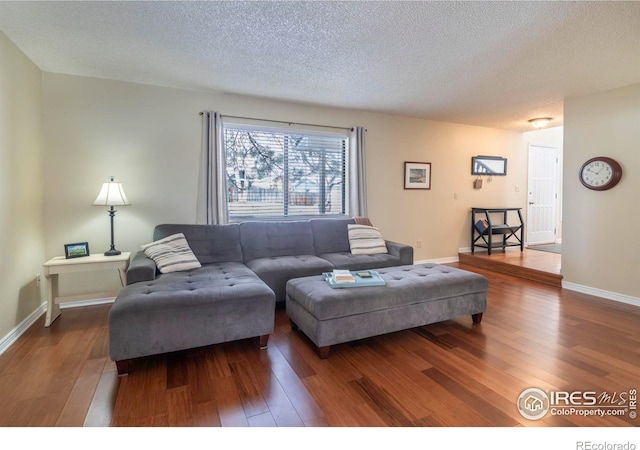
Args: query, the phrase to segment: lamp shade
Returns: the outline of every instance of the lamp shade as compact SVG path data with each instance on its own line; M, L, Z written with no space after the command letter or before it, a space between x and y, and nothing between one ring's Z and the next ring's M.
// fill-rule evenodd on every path
M115 206L122 205L126 206L130 204L125 194L121 182L114 182L114 177L110 177L110 181L103 183L102 187L97 197L93 203L93 205L100 206Z

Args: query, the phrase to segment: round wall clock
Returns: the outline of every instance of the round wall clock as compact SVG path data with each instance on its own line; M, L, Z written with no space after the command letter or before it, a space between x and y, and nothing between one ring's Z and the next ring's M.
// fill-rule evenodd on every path
M595 157L585 162L581 167L579 175L581 183L587 188L600 191L610 189L617 185L622 176L622 169L619 163L612 158L604 157Z

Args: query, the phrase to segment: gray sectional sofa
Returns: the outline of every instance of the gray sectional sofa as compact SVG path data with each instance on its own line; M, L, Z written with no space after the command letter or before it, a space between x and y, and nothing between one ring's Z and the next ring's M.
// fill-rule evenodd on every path
M153 241L182 232L203 267L182 272L160 274L154 262L141 251L134 256L127 272L127 285L116 298L109 315L110 358L116 362L119 374L128 373L132 359L258 336L261 347L265 347L273 330L276 304L285 302L287 280L315 275L335 269L362 270L413 264L413 247L387 240L388 254L358 255L351 254L348 236L348 224L356 223L354 219L313 219L298 221L256 222L222 225L163 224L155 227Z

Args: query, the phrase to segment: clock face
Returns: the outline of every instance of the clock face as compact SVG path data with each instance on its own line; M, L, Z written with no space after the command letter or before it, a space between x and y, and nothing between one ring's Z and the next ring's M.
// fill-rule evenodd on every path
M610 164L602 161L594 161L583 168L581 175L584 182L590 186L597 187L606 185L610 182L613 174L613 172Z
M603 190L610 189L618 183L622 174L622 169L618 163L610 158L601 157L591 159L584 163L580 171L580 180L585 187L595 190Z

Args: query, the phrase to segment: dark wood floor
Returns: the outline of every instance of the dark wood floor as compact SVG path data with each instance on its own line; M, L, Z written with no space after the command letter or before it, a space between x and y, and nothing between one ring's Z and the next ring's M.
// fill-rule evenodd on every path
M616 417L547 416L538 422L525 419L517 412L516 399L526 387L618 393L640 388L640 308L466 265L451 264L489 277L488 307L480 325L473 325L470 316L334 347L328 360L319 360L310 342L299 332L292 331L284 311L278 310L276 328L267 350L259 350L254 339L218 345L139 360L130 376L117 378L115 364L108 359L107 317L110 305L67 309L50 328L43 327L44 316L0 357L0 426L24 427L28 426L181 427L204 426L410 427L541 427L627 427L640 425L640 418Z

